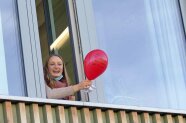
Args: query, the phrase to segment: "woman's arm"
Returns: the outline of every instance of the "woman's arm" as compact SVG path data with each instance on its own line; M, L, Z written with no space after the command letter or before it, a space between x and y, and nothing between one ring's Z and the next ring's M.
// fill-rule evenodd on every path
M66 87L58 88L54 88L52 89L46 85L46 92L47 98L58 99L64 98L64 97L73 95L75 93L78 91L83 90L81 89L86 89L90 87L92 83L93 82L89 80L85 80L75 85Z
M60 88L56 88L52 89L46 85L46 94L47 98L55 99L59 99L64 98L64 97L73 95L75 92L73 88L73 86L71 86Z

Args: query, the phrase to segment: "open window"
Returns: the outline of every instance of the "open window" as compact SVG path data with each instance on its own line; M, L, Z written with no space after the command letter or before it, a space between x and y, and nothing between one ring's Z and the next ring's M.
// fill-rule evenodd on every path
M36 6L37 14L38 26L40 41L41 50L42 56L42 61L44 66L46 60L50 54L55 53L56 53L63 57L66 68L69 78L69 84L76 84L74 83L78 81L77 69L77 65L76 61L77 61L75 53L75 47L77 47L77 43L75 45L72 36L72 31L70 19L69 8L68 4L66 0L45 0L47 1L41 0L36 0ZM78 100L81 98L77 94Z

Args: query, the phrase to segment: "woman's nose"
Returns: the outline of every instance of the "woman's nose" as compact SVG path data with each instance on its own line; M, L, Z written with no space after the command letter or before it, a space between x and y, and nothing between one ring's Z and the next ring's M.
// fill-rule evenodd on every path
M58 65L56 64L55 63L54 68L58 68Z

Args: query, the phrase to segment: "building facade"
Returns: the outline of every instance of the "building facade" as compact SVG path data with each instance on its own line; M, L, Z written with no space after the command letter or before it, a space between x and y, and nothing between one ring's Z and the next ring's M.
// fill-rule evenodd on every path
M19 102L24 102L23 106L30 107L30 103L36 104L46 104L58 106L60 105L76 107L76 113L80 111L81 116L86 109L81 112L78 108L89 107L87 111L92 111L89 117L93 123L97 113L102 113L101 119L110 118L110 111L104 112L104 109L109 110L109 106L116 122L120 122L121 113L113 113L119 110L125 110L134 113L136 108L136 114L127 114L128 122L132 122L139 113L142 121L144 115L139 112L158 112L158 116L166 113L172 115L182 114L182 119L178 122L183 122L185 113L186 105L186 47L186 4L185 0L143 0L125 1L119 0L115 1L97 0L30 0L25 1L17 0L8 0L0 2L0 63L1 67L0 72L0 93L2 100L0 106L0 114L5 117L6 106L9 105L16 107ZM76 95L76 101L72 103L71 101L63 101L46 99L45 86L43 75L43 66L48 56L53 53L57 53L63 57L69 78L70 85L77 83L85 78L83 67L83 61L87 53L94 49L102 49L107 53L109 60L109 64L107 70L99 77L93 81L96 89L89 93L82 91ZM103 107L103 111L94 113L91 109L92 106L94 110L99 107ZM180 117L176 117L167 122L177 121ZM12 109L14 115L21 108ZM26 107L25 111L30 115L30 110ZM110 119L99 122L108 122L113 121ZM47 110L47 107L41 107L38 109ZM40 117L48 114L40 113ZM0 117L2 121L6 121L4 117ZM40 103L40 98L45 103ZM65 107L67 113L70 110ZM153 114L150 118L152 123ZM168 119L169 115L166 115Z

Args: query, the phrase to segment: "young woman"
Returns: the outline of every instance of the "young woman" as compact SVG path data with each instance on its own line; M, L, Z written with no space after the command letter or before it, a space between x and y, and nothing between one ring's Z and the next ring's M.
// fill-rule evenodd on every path
M47 98L60 99L64 99L69 100L71 95L75 95L73 94L83 89L86 89L90 87L92 83L90 80L84 80L78 84L69 86L68 81L67 73L66 73L62 57L61 57L58 55L51 55L46 62L45 66L44 67L44 77L46 85L46 92Z

